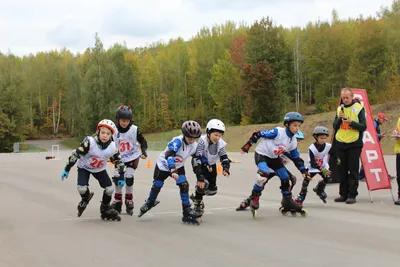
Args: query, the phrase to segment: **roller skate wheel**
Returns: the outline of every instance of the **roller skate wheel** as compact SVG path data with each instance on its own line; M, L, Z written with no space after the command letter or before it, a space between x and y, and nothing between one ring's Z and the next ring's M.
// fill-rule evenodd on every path
M201 219L199 218L186 218L182 217L182 222L186 224L188 224L199 225L201 221Z
M308 214L307 210L303 209L300 211L300 215L304 217L307 217L308 215Z
M117 221L121 221L121 218L119 216L115 219L117 219Z
M326 199L321 200L326 204L327 203Z
M133 210L129 210L128 212L127 210L127 215L128 213L131 217L133 214Z
M255 219L257 214L257 210L253 209L251 210L253 219Z
M297 212L295 211L291 211L291 215L294 217L298 216L297 215Z
M281 207L280 206L279 210L281 213L284 208L282 207Z

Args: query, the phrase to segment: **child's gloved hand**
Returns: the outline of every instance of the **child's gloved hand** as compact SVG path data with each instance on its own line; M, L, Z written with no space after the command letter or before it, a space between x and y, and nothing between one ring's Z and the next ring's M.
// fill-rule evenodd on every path
M64 169L61 175L61 180L67 179L69 174L69 172L65 170Z

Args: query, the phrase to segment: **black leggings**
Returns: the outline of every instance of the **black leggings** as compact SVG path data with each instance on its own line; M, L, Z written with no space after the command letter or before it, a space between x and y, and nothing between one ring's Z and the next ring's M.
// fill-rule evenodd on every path
M400 198L400 153L396 154L396 174L397 178L398 190L398 195Z
M77 184L80 186L89 186L89 182L90 174L92 174L95 179L97 179L101 187L104 188L111 186L112 186L112 182L106 170L96 173L92 173L84 169L78 168L78 173Z

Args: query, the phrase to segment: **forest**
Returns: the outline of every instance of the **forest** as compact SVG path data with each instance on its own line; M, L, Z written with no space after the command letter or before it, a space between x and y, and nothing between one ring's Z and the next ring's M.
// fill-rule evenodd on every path
M115 119L115 111L120 104L131 105L134 112L134 121L144 133L165 131L178 128L183 121L190 119L198 121L203 127L210 118L219 118L229 125L242 125L280 122L285 112L295 110L305 114L332 111L336 107L340 89L344 87L363 88L367 90L371 105L398 99L400 91L400 0L395 0L390 7L383 7L372 17L341 20L334 9L330 21L309 22L307 26L287 28L273 24L273 18L264 17L250 25L241 24L231 21L209 28L203 27L188 41L178 37L167 42L156 42L146 47L129 48L125 43L117 43L108 48L104 47L100 35L94 32L94 44L81 53L73 54L67 49L48 51L19 57L9 52L0 54L0 152L11 152L13 143L26 139L34 139L44 135L57 136L81 136L93 133L98 121L104 118Z

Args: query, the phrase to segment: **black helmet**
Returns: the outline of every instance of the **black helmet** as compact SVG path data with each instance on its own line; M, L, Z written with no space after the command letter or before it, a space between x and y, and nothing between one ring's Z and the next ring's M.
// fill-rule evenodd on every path
M116 116L117 124L119 124L119 120L122 119L127 119L131 121L132 121L132 111L131 106L129 106L121 105L116 111Z
M202 133L202 129L200 125L200 124L195 121L189 120L191 121L187 121L182 124L181 129L184 136L194 138L198 138L200 137Z

